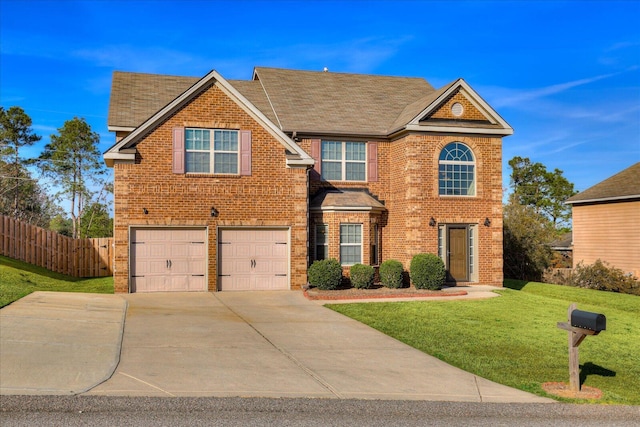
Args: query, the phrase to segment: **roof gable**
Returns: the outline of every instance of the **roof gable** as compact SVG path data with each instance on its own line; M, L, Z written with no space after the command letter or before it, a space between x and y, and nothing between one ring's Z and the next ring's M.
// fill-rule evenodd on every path
M247 113L265 128L275 139L279 141L290 154L287 158L287 165L292 166L296 165L305 166L313 165L313 159L279 129L259 110L251 102L214 70L213 70L182 93L146 120L120 141L105 152L103 157L108 166L112 166L116 160L131 161L135 160L135 153L131 149L150 131L209 87L215 85L219 88Z
M636 199L640 198L640 161L624 170L585 190L569 198L565 203L570 204L576 204Z
M435 131L505 135L511 135L514 129L461 78L454 82L445 86L430 96L423 98L422 109L418 110L420 103L416 103L412 106L413 112L418 111L403 127L402 122L411 111L404 111L405 117L395 122L398 128L393 130Z

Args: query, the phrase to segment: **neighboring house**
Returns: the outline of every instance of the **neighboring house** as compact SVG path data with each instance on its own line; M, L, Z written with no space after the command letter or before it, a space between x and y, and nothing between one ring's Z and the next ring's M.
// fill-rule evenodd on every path
M554 268L572 268L573 239L571 231L564 234L557 239L550 243L549 247L553 250L554 254L551 267Z
M386 259L398 259L407 269L413 255L423 252L437 253L444 260L451 282L502 286L502 137L513 133L512 129L462 78L436 90L423 79L264 68L255 68L252 80L226 80L214 70L201 78L114 72L108 124L117 141L104 155L105 163L114 169L115 292L298 289L307 282L307 268L315 259L338 258L348 276L349 266L358 263L377 265Z
M573 241L573 263L574 267L581 263L588 266L599 259L640 278L640 162L568 199L566 203L572 205Z

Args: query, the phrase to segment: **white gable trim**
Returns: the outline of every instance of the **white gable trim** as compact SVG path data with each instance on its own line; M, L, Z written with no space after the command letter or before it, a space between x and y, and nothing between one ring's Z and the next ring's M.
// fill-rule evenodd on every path
M189 102L210 84L216 85L238 105L261 125L290 152L296 154L298 158L287 158L286 164L291 167L310 166L314 165L314 160L296 144L290 139L233 87L216 71L214 69L166 106L160 110L120 141L105 152L103 156L107 165L111 167L116 160L131 161L135 159L135 153L124 153L120 151L132 146L141 139L159 123L170 116Z
M131 127L115 126L108 126L108 131L116 132L119 131L131 132L131 131L135 130L135 127Z
M500 135L505 136L513 134L513 129L509 127L508 129L500 128L492 128L470 127L446 126L420 125L407 125L402 131L426 132L445 133L468 134L493 135Z
M458 79L445 91L437 97L434 101L411 120L407 125L407 129L412 128L412 131L417 126L424 130L433 130L428 128L434 128L436 127L420 125L421 119L430 114L444 103L456 90L460 89L467 98L476 108L480 110L491 123L500 125L503 129L494 129L490 131L497 134L509 135L513 134L513 130L509 124L492 108L462 79ZM488 128L486 132L482 129L456 128L454 129L467 129L463 133L490 133ZM441 127L439 128L452 130L454 128L448 127Z

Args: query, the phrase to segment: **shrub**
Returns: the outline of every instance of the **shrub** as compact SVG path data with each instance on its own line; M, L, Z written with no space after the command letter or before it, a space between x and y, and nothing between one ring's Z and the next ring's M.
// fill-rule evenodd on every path
M600 290L624 293L636 295L640 295L640 282L633 276L625 273L620 269L610 266L605 262L598 259L594 264L585 266L581 263L575 268L565 284L572 286L583 288Z
M342 281L342 268L339 262L334 259L328 259L316 261L310 266L308 271L309 283L322 290L330 290L337 289L340 285Z
M433 254L417 254L412 259L410 265L410 277L412 282L417 289L424 289L437 290L441 289L445 282L446 274L444 263L439 257Z
M369 288L373 284L374 274L374 269L372 266L360 264L356 264L350 267L350 276L351 284L356 288L361 289L365 289Z
M380 280L383 285L388 288L399 288L403 287L403 264L396 260L390 259L385 261L380 265L379 272Z

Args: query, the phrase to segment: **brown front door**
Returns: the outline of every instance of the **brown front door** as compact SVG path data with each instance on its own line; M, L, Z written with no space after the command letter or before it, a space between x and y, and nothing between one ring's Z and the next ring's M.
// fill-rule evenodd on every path
M458 228L450 227L448 234L448 247L449 251L448 258L448 263L450 279L457 282L460 281L468 281L467 233L467 227L462 227Z

